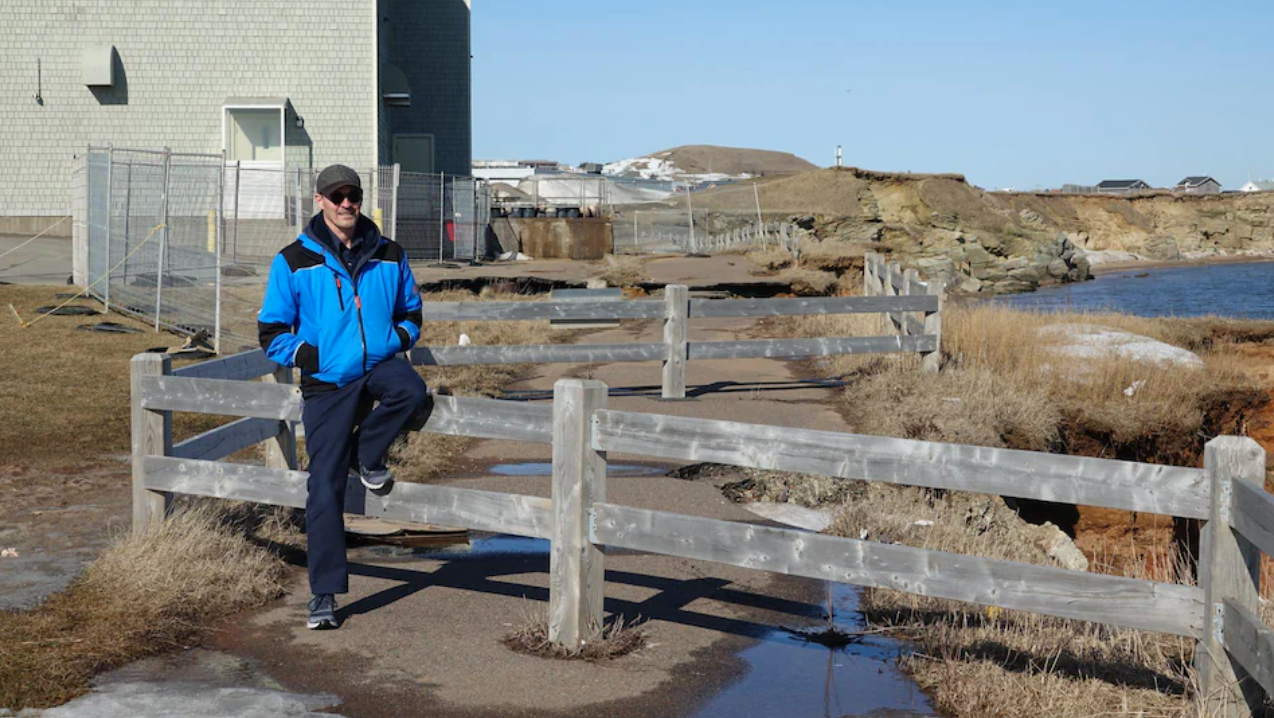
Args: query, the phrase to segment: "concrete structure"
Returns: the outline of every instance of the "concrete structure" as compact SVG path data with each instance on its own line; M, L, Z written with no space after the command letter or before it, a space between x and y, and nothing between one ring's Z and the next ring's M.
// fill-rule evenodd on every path
M1145 182L1138 179L1132 180L1105 180L1099 183L1096 187L1098 192L1105 193L1128 193L1153 189Z
M1175 190L1193 194L1218 194L1221 190L1221 184L1213 178L1206 176L1190 176L1183 179L1175 186Z
M1238 189L1242 192L1274 191L1274 180L1250 180Z
M337 7L278 0L220 0L211 4L166 0L139 3L110 0L6 0L4 11L5 40L0 46L0 164L20 179L0 208L0 232L37 230L70 212L69 175L72 159L90 144L216 153L225 150L229 159L291 169L341 162L357 167L399 162L406 171L469 175L471 155L470 64L470 0L346 0Z

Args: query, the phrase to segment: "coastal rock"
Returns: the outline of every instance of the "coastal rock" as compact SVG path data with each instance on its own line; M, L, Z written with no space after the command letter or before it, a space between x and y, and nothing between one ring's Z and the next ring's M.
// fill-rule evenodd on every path
M1057 355L1080 360L1098 360L1113 357L1119 357L1137 361L1170 365L1192 369L1204 368L1204 361L1193 352L1141 335L1131 333L1100 325L1086 324L1050 324L1039 329L1038 336L1047 342L1045 346L1046 350ZM1086 367L1081 362L1071 367L1082 374Z
M1160 261L1170 261L1180 259L1181 253L1176 241L1172 236L1158 235L1147 240L1143 250L1144 257Z
M1051 262L1047 265L1047 271L1050 276L1056 279L1063 279L1067 277L1068 273L1071 269L1064 259L1059 258Z
M1013 257L1004 263L1003 268L1011 274L1015 270L1022 269L1027 267L1031 264L1028 259L1024 257Z
M982 288L983 282L975 277L965 276L958 285L959 292L971 294L979 292Z
M1003 294L1018 293L1033 291L1037 286L1036 284L1012 279L1009 279L997 282L993 285L993 290L997 293Z
M1035 284L1039 283L1041 278L1039 270L1035 267L1029 266L1009 270L1008 274L1009 278L1013 280Z
M1079 571L1088 571L1089 563L1086 557L1069 536L1051 522L1046 522L1041 525L1031 525L1026 527L1026 532L1030 535L1032 543L1043 552L1058 566L1065 569Z
M978 244L966 244L965 251L969 264L975 267L993 264L996 260L987 250Z
M984 282L994 283L1004 280L1008 278L1008 272L998 266L973 266L971 272L972 276Z

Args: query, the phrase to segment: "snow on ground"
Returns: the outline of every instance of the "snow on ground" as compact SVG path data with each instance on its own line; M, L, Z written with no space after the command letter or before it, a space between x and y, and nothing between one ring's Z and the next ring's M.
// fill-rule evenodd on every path
M1189 351L1145 336L1117 330L1105 326L1086 324L1051 324L1039 329L1039 336L1058 342L1047 347L1054 353L1077 359L1097 359L1114 356L1140 361L1168 364L1192 369L1203 368L1204 362L1199 356Z
M668 181L687 181L692 183L717 182L751 178L750 174L732 175L721 173L688 173L660 156L668 153L658 153L658 155L623 159L603 165L603 174L615 176L636 177Z

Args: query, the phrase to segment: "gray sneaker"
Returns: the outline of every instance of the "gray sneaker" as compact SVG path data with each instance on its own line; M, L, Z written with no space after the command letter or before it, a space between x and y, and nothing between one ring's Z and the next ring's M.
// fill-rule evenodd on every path
M308 604L309 613L307 623L307 629L325 630L336 629L339 625L335 616L336 602L334 595L330 594L317 594L312 596Z
M373 491L378 491L383 489L392 483L394 477L388 468L374 469L368 469L360 464L357 473L359 478L365 487Z

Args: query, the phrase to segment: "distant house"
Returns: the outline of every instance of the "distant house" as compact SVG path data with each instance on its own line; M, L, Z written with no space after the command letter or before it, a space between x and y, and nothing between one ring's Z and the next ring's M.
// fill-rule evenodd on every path
M1220 192L1221 188L1221 184L1211 177L1205 176L1189 176L1180 181L1175 188L1178 191L1194 194L1216 194Z
M1105 180L1099 183L1096 187L1098 192L1105 193L1128 193L1153 189L1145 182L1138 179L1133 179L1129 180Z
M1242 192L1274 191L1274 180L1256 180L1254 181L1249 181L1240 187L1238 191Z

